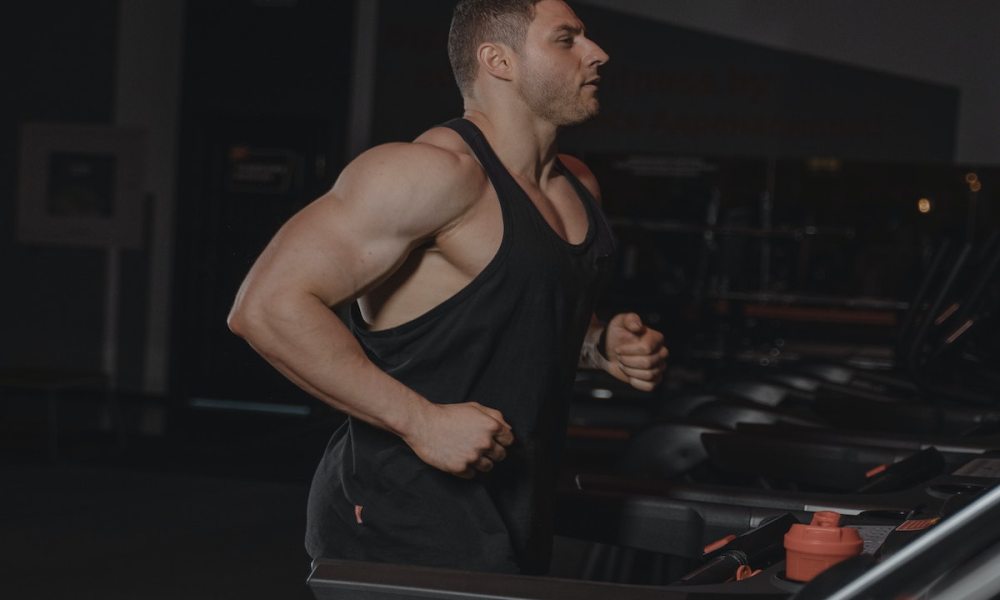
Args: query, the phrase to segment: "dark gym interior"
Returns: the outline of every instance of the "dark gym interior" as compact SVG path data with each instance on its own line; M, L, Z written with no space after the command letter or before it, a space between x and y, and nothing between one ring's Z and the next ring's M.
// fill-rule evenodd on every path
M770 501L801 493L834 498L922 489L955 510L971 487L990 488L989 453L1000 448L997 308L1000 293L1000 47L990 30L1000 15L995 3L869 2L579 0L571 5L612 59L602 71L601 115L562 136L560 150L584 159L600 181L606 215L619 242L614 277L596 310L600 318L631 310L664 333L671 357L660 389L642 394L598 374L582 371L577 379L559 488L565 501L551 576L650 587L675 583L699 564L702 545L726 534L707 514L693 534L677 524L675 544L628 543L623 532L596 532L584 543L566 532L599 514L566 490L699 503L700 486L737 486L760 515L786 509L808 524L803 506ZM312 574L303 543L306 497L314 469L342 415L290 383L226 327L226 314L249 267L284 221L329 189L345 164L371 145L408 140L463 110L445 52L452 0L42 0L13 6L4 18L8 81L0 100L0 262L5 282L0 304L0 596L7 598L333 598L326 571ZM1000 531L995 524L977 551L996 560ZM559 597L628 597L567 587ZM937 593L958 589L963 577L940 575ZM865 527L897 527L896 517L879 513ZM978 571L958 554L950 567L963 576ZM372 579L406 577L374 570Z

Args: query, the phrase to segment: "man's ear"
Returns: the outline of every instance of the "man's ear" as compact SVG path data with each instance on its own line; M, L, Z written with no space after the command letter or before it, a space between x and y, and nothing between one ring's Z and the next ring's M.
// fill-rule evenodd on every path
M509 81L512 79L514 66L512 52L506 45L495 43L485 43L480 45L477 51L477 58L482 69L490 75L499 79Z

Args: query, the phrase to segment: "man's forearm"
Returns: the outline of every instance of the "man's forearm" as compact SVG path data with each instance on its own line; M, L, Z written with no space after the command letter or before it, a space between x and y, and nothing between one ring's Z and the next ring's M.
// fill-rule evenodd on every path
M304 295L272 301L268 306L234 312L231 327L271 364L299 387L342 412L405 438L408 431L420 417L422 411L430 406L430 402L376 367L341 321L318 298Z

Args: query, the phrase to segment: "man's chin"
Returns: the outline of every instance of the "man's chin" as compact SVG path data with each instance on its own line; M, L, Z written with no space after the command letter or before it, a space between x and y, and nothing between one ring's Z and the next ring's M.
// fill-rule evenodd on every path
M580 125L592 119L598 115L600 111L600 105L595 103L592 108L590 108L581 114L572 116L559 125L565 127Z

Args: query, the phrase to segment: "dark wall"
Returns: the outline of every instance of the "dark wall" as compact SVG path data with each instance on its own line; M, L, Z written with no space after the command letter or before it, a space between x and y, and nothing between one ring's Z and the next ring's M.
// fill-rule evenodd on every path
M286 381L244 342L227 330L226 317L239 285L257 256L281 225L300 208L327 190L343 166L350 82L353 17L353 3L306 0L295 2L257 2L250 0L189 1L187 9L180 142L180 174L171 376L171 390L180 398L268 401L309 401L305 394Z
M799 157L820 156L892 161L949 161L953 159L958 106L958 89L712 35L592 7L579 6L577 12L612 57L605 71L602 117L573 132L569 143L591 150L606 152L679 152L735 156Z
M578 152L631 153L672 152L729 156L770 157L834 156L858 159L904 161L952 161L958 108L958 89L768 48L585 5L573 7L588 28L588 34L610 54L612 60L602 70L602 115L585 126L566 130L562 147ZM376 142L407 139L427 127L456 115L462 106L449 67L445 48L452 1L444 0L384 0L380 3L375 122L372 134Z
M99 370L101 363L101 341L104 309L105 253L99 249L17 243L15 236L19 131L22 122L109 124L113 117L118 1L98 0L84 3L58 0L19 3L14 11L5 16L3 36L10 50L5 63L5 79L9 81L0 97L0 217L0 270L4 275L3 292L0 296L0 368L39 367L79 370ZM126 295L141 295L143 252L130 250L123 257L122 284ZM141 356L141 341L134 334L142 329L142 315L129 308L123 312L122 356ZM122 364L125 380L137 381L140 361L127 361Z
M430 0L415 2L385 0L379 2L375 91L372 128L372 143L411 140L430 127L461 115L463 105L450 68L446 46L453 3L449 0Z

